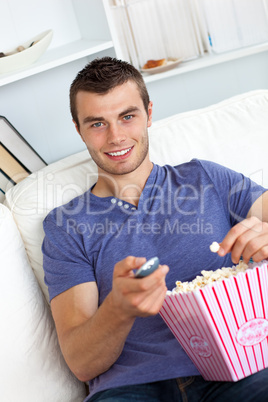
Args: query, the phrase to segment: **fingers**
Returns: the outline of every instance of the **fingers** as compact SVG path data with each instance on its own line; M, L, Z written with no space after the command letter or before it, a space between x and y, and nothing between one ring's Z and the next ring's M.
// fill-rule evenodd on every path
M248 263L251 257L256 263L268 257L268 224L265 222L261 222L257 217L251 217L244 220L233 227L228 233L222 242L218 255L223 256L230 252L233 263L238 263L242 255L244 261Z
M166 275L169 270L168 266L164 265L160 265L156 271L146 277L137 280L136 277L133 281L134 283L132 288L133 292L131 295L132 299L131 301L133 306L137 309L139 316L144 316L153 315L158 313L163 303L166 293L167 289L166 285L165 280Z
M117 308L121 309L122 313L129 317L146 316L157 314L162 306L167 290L165 280L166 275L170 269L165 265L160 265L153 273L143 278L138 279L134 277L133 270L140 267L146 260L145 258L139 258L131 256L119 262L115 265L113 283L112 298Z
M150 288L150 290L145 292L139 292L134 295L133 299L133 303L138 312L138 316L144 317L157 314L161 308L165 298L167 289L164 281L162 284L154 288Z
M133 271L133 269L136 269L146 262L146 258L142 257L139 257L129 256L124 259L120 261L115 265L114 270L114 277L117 276L134 276Z
M156 289L164 285L165 287L165 277L169 270L168 266L164 265L160 265L154 272L143 278L138 278L140 279L135 278L133 274L128 276L129 277L124 276L124 280L122 283L122 291L124 294L131 293L140 293L146 297L150 295Z

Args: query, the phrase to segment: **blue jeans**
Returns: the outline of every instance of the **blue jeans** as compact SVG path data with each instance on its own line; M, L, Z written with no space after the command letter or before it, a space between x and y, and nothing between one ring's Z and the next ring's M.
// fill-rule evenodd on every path
M145 384L125 386L100 392L89 399L89 402L130 402L134 401L147 402L224 402L236 402L240 401L247 402L268 402L268 369L263 370L237 382L212 382L203 380L202 376L188 377L183 377L178 379L174 379Z

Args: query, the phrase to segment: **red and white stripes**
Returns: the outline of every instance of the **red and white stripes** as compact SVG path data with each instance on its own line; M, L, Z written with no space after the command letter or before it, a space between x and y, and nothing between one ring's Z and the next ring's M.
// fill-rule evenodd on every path
M188 355L206 380L219 381L235 381L268 367L268 346L267 342L268 330L268 262L264 261L261 265L255 264L253 269L249 269L245 272L216 283L191 293L177 294L167 294L163 305L160 314Z

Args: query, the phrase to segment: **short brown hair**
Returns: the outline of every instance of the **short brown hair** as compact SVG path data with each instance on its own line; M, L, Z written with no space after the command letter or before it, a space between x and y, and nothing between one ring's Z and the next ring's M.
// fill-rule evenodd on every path
M105 57L95 59L84 67L77 75L70 87L70 108L73 119L79 129L79 124L76 103L76 96L79 91L86 91L101 94L105 94L116 87L125 83L130 80L134 81L137 85L139 91L146 111L148 114L148 106L150 101L148 92L145 83L141 74L134 66L124 61L109 57Z

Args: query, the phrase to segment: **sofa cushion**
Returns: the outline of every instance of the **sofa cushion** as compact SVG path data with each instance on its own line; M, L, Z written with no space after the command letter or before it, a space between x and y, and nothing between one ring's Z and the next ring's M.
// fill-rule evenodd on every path
M268 147L268 90L258 90L236 96L206 108L178 114L154 123L150 133L150 159L162 165L167 164L175 165L197 158L216 162L242 173L268 188L268 164L266 155Z
M43 220L49 211L56 206L63 204L83 192L96 181L96 167L89 155L87 151L83 151L54 163L39 171L30 175L24 180L15 186L6 193L5 203L11 211L24 242L26 251L32 268L47 301L49 300L47 287L44 282L44 275L42 265L43 261L41 247L44 236L42 224Z
M75 378L68 368L60 352L53 320L50 311L30 266L21 237L10 212L4 205L0 204L0 238L1 250L0 315L2 323L0 334L1 353L0 366L0 373L1 383L6 385L1 389L1 401L42 402L83 401L85 394L85 386Z
M243 173L268 188L268 164L266 155L268 146L268 90L259 90L240 95L206 108L179 114L154 123L150 130L150 156L152 161L160 165L167 164L176 165L194 158L207 159L217 162ZM48 292L43 280L41 244L44 236L42 222L47 213L53 208L64 203L88 189L96 180L96 167L86 150L52 164L25 179L7 192L6 197L6 204L11 210L24 241L28 256L37 278L48 301Z

